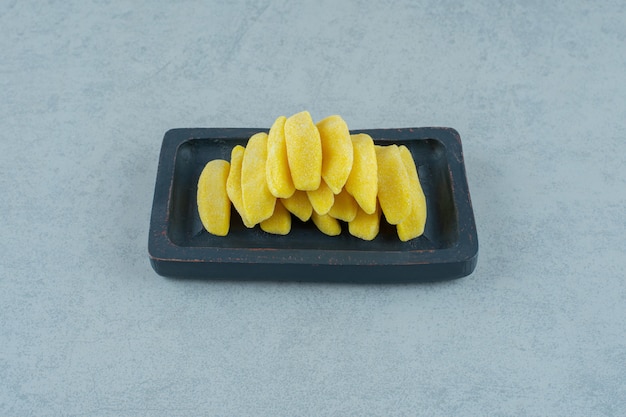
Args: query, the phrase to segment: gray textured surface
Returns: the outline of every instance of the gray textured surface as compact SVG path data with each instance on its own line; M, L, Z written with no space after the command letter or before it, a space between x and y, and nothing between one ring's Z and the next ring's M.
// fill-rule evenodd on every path
M434 1L389 3L329 1L299 5L289 1L151 2L127 1L1 2L0 13L0 416L68 415L73 416L301 415L626 416L626 220L626 7L624 2L521 2L517 4L482 0L472 2ZM480 241L477 271L460 281L432 285L371 286L175 281L156 276L147 257L148 225L161 138L172 127L268 127L276 116L308 109L316 119L338 112L352 128L454 126L461 134Z

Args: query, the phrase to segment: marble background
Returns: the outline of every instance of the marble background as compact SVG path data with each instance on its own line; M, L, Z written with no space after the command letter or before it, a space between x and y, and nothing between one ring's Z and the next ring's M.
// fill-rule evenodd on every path
M600 2L368 1L24 1L8 0L0 5L0 412L4 416L283 416L292 415L615 416L626 416L626 174L626 3L616 0ZM269 127L275 117L308 109L315 119L337 113L354 129L449 125L460 132L481 247L475 273L458 281L424 285L377 286L195 281L172 280L155 275L147 256L148 228L161 139L173 127Z

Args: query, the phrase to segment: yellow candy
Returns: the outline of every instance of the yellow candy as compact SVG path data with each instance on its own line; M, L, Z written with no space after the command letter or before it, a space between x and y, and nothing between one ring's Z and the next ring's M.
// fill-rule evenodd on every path
M286 199L281 199L282 202L286 209L297 217L304 222L308 221L311 217L313 210L312 206L306 192L304 191L296 190L292 196Z
M359 207L355 199L344 189L340 193L335 196L334 203L328 213L331 217L348 222L352 221L355 217L357 215L357 211Z
M249 222L255 224L267 219L273 214L276 201L276 197L271 194L268 188L266 178L267 140L268 134L261 132L254 135L249 139L243 156L241 177L242 197L245 214Z
M381 209L388 223L393 224L398 224L408 217L411 212L412 207L409 177L402 161L401 155L398 147L396 144L384 146L375 145L378 167L378 199L380 203Z
M361 239L369 241L374 239L378 235L380 227L380 209L377 205L375 212L371 214L367 214L359 206L357 214L353 220L347 224L350 234Z
M322 155L322 148L319 132L312 119L308 111L304 111L288 117L284 126L288 163L295 188L299 190L308 191L318 189L321 181Z
M226 184L230 169L230 165L228 161L217 159L207 163L203 169L199 178L197 187L197 204L199 216L204 227L209 233L220 236L225 236L228 234L230 225L231 203L228 197L226 189Z
M288 161L284 129L285 121L287 120L285 116L281 116L276 119L269 132L267 144L267 154L266 172L268 188L275 197L282 198L288 198L294 193L295 189L291 176Z
M424 194L419 180L419 176L412 155L406 146L402 145L399 148L402 160L408 174L410 183L412 207L411 212L407 218L397 225L397 232L400 240L404 242L417 237L423 234L425 226L427 214L426 202Z
M319 214L327 214L333 205L335 198L335 196L332 191L322 178L320 186L317 190L310 191L306 191L309 200L314 210Z
M281 202L281 200L277 200L275 207L274 212L271 217L265 220L260 223L260 228L265 232L274 234L285 235L289 233L291 229L291 215L284 206Z
M243 157L245 150L244 146L238 145L232 149L231 154L230 169L226 185L227 194L233 205L240 216L245 226L249 228L253 227L254 223L249 222L245 214L243 206L241 183L241 172Z
M352 168L345 185L345 189L353 196L359 205L366 213L371 214L375 212L377 203L378 187L378 166L374 143L371 137L366 134L356 134L351 136L353 147L353 161Z
M323 156L321 173L322 177L334 194L339 194L344 186L352 168L353 160L353 148L349 130L345 121L339 115L333 115L325 118L317 123L317 127L320 135Z
M318 214L313 210L311 218L313 222L317 227L320 231L327 235L331 236L335 236L341 234L341 226L338 220L334 218L327 214L323 215Z
M427 216L426 200L414 160L408 148L403 145L376 146L370 136L364 133L351 135L344 120L338 115L329 116L314 124L309 112L303 111L290 117L278 116L267 134L261 132L250 137L246 146L237 145L232 149L230 162L223 160L213 160L206 164L198 180L197 207L204 228L211 234L225 236L230 229L231 204L240 215L245 226L251 228L258 224L267 233L285 235L291 231L292 214L305 223L311 219L318 229L326 235L335 236L342 233L341 221L347 222L350 235L365 240L374 240L379 233L381 216L390 224L395 225L400 241L407 241L423 234Z

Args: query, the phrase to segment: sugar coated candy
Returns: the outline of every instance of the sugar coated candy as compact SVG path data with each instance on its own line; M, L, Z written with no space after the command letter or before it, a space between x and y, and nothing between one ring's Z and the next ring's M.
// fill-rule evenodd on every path
M272 216L265 220L260 223L260 228L264 231L268 233L274 234L285 235L289 233L291 229L291 215L281 202L280 198L276 203Z
M203 169L199 178L197 186L197 204L199 216L204 227L209 233L219 236L227 236L230 226L231 202L228 197L226 189L226 182L229 174L230 164L227 160L216 159L208 162Z
M380 228L380 209L377 205L375 212L371 214L366 213L359 207L356 215L354 219L348 223L348 229L350 234L361 239L369 241L374 239L378 235Z
M313 222L321 232L327 235L332 236L338 236L341 232L341 226L340 221L336 219L327 214L321 215L313 211L311 218Z
M401 157L400 151L397 145L393 144L384 146L375 145L378 167L378 199L380 203L381 209L388 223L395 225L403 221L410 213L412 208L409 178Z
M322 147L319 132L307 110L290 116L285 122L284 128L288 160L288 163L294 185L296 189L306 191L315 190L319 187L321 179L322 157Z
M373 240L380 232L383 215L387 224L394 225L399 239L405 242L424 234L427 215L426 199L413 155L406 145L388 144L375 144L371 136L365 133L351 134L346 122L338 115L331 115L315 123L307 110L289 116L278 116L267 133L261 132L252 135L244 146L236 145L231 149L230 162L223 159L215 159L206 164L198 180L197 207L201 222L206 230L215 235L224 236L230 231L231 204L247 228L258 226L267 233L285 235L292 231L292 215L304 222L311 220L320 231L329 236L341 235L343 222L347 223L349 235L365 240Z
M310 201L307 195L307 192L299 190L296 190L292 196L285 199L281 199L283 204L288 211L304 222L308 221L312 214L313 209Z
M351 138L353 146L353 163L351 171L345 185L345 189L353 196L359 205L366 213L371 214L376 210L378 187L378 166L374 143L371 137L366 134L353 134Z
M243 205L241 185L241 170L245 148L240 145L236 145L231 152L230 169L226 185L227 194L233 205L240 216L245 226L251 229L255 224L248 221Z
M316 124L320 135L323 155L322 160L322 168L321 173L322 177L334 194L339 194L346 182L352 168L353 160L353 147L348 127L345 121L338 115L332 115L323 119Z
M285 116L279 116L272 125L269 131L267 143L267 155L266 172L268 188L273 195L278 198L288 198L294 193L295 187L292 180L288 162L287 151L285 139L284 125L287 120Z
M411 153L406 146L402 145L399 148L402 161L407 171L410 183L411 199L411 211L408 217L397 225L397 233L401 241L406 241L421 236L424 231L427 215L426 200L420 182L416 165Z
M270 217L274 210L276 199L269 190L266 179L267 139L267 134L262 131L249 138L243 157L241 178L243 207L247 218L250 223L256 224Z
M330 216L342 221L349 222L353 220L357 214L357 211L359 207L355 199L345 189L335 196L334 203L328 213Z
M322 178L319 186L317 190L307 191L306 192L310 202L314 210L319 214L327 214L333 205L335 200L335 196L333 192Z

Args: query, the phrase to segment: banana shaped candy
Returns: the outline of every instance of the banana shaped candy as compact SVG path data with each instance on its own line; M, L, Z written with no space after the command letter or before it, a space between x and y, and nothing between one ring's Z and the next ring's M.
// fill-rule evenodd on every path
M288 163L294 185L296 189L306 191L316 190L320 186L322 163L322 148L320 136L318 129L315 125L308 110L290 116L285 122L284 129Z
M243 155L241 178L242 198L245 215L250 223L255 224L267 219L273 214L276 201L276 197L269 190L266 179L267 141L268 134L260 132L254 135L249 139Z
M333 192L326 182L322 179L319 186L317 190L306 191L307 195L311 204L313 208L317 213L322 215L327 214L333 205L335 200L335 196Z
M320 135L322 150L322 163L321 176L334 194L339 194L343 188L347 180L353 165L353 148L349 130L345 121L339 115L333 115L325 118L316 124Z
M230 226L231 204L226 189L226 184L230 168L230 163L225 160L217 159L208 162L203 169L198 180L197 191L197 204L199 216L204 227L210 233L219 236L227 236Z
M321 232L329 236L338 236L341 232L341 225L337 219L327 214L321 215L313 211L311 218L313 222Z
M369 214L373 214L376 209L378 194L378 166L374 142L370 136L366 134L356 134L351 136L353 148L353 163L352 168L345 185L345 190L353 196L363 210Z
M385 146L375 145L378 168L378 199L383 213L387 222L393 225L400 223L409 216L412 208L409 177L401 157L400 151L398 146L394 144Z
M260 223L260 228L265 232L274 234L285 235L289 233L291 229L291 216L280 200L277 200L272 216L265 220Z
M348 223L349 233L354 236L364 240L372 240L379 234L381 212L379 206L377 205L374 213L368 214L359 207L356 215L354 219Z
M330 216L342 221L349 222L353 220L356 217L359 206L355 199L344 189L340 193L335 196L335 200L333 205L329 211Z
M404 242L421 236L424 232L427 217L426 200L412 154L405 145L376 145L371 137L365 133L351 134L345 121L339 115L331 115L315 123L307 110L288 116L278 116L267 133L260 132L251 136L245 146L237 145L231 150L230 161L218 159L208 162L199 177L197 196L198 212L203 225L209 233L223 237L229 233L231 204L240 215L245 226L251 228L257 225L266 233L285 235L291 231L292 215L304 222L311 220L322 233L333 237L342 233L342 224L346 223L349 234L364 240L374 240L379 233L381 217L396 228L398 238Z
M311 217L313 209L312 205L306 191L296 190L292 196L288 198L281 200L286 209L291 213L297 217L304 222L308 221Z
M276 198L289 198L295 191L295 187L292 180L288 160L285 135L284 127L287 119L285 116L280 116L275 121L269 131L267 142L267 153L266 174L267 184L270 191Z
M406 146L402 145L399 149L402 161L409 177L411 197L411 211L408 217L397 225L397 232L400 240L404 242L422 235L424 231L427 216L426 201L420 182L416 166L412 155Z
M245 226L249 228L254 227L255 223L249 221L243 206L241 182L241 171L245 147L238 145L231 150L231 157L230 168L226 186L227 194L233 205L240 216Z

